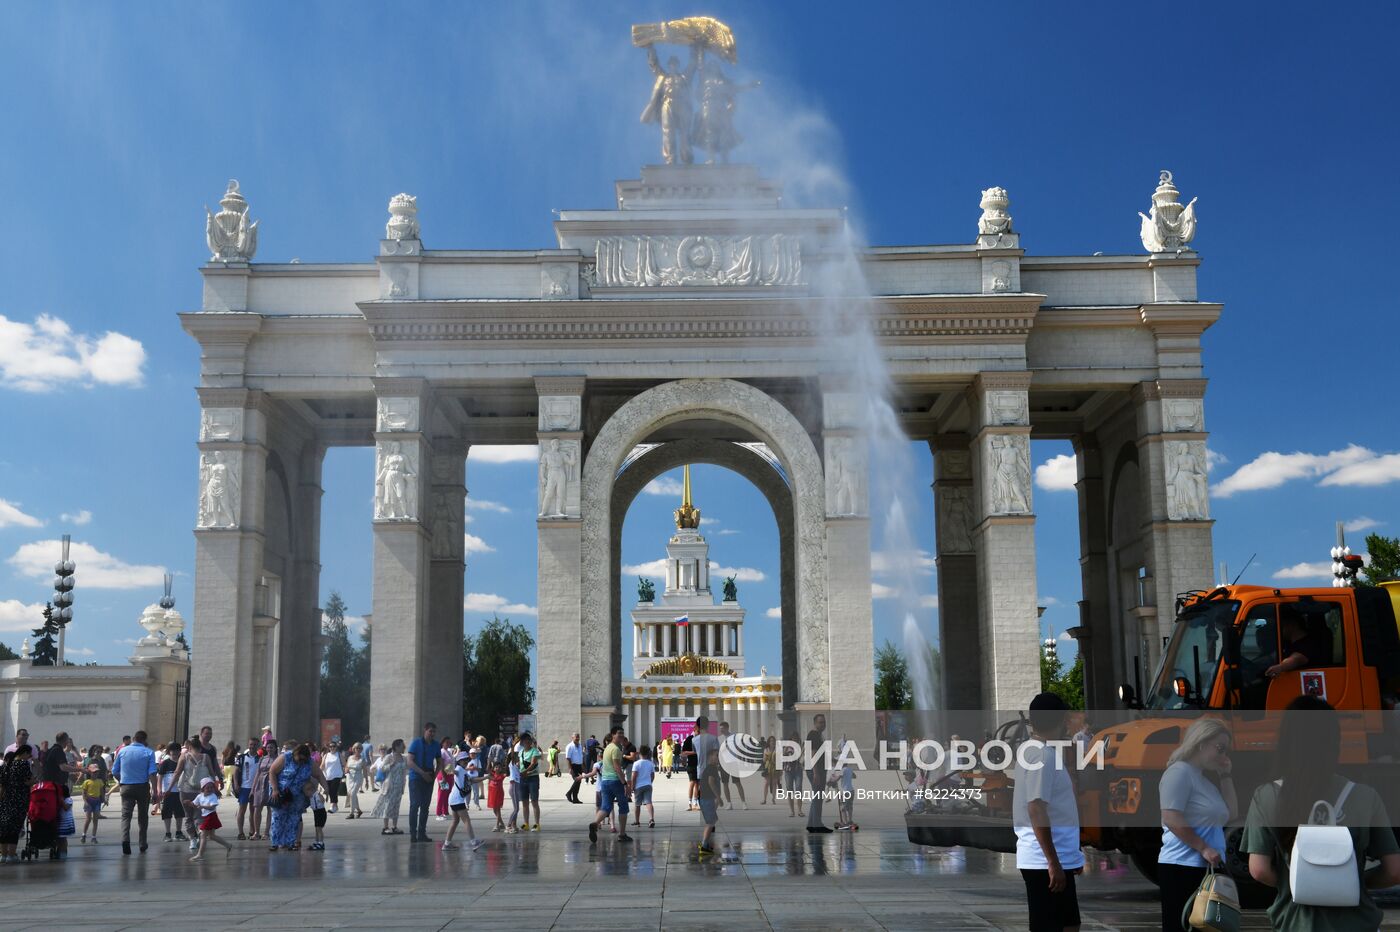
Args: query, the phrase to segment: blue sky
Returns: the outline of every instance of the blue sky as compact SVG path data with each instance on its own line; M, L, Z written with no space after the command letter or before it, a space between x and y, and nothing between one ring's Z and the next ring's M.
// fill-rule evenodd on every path
M49 592L54 537L69 531L80 546L72 659L118 660L127 654L141 607L157 598L162 567L174 572L180 606L192 604L197 352L174 316L199 304L204 210L236 176L262 223L258 259L364 261L373 254L390 194L416 193L428 248L550 247L552 209L608 206L613 182L655 159L654 132L636 122L650 87L643 55L628 42L629 24L705 11L730 23L739 39L742 73L764 80L741 110L742 157L787 182L790 204L850 206L852 220L872 245L970 242L981 188L1004 185L1029 254L1138 252L1137 224L1161 168L1171 168L1185 197L1198 197L1201 297L1225 303L1224 318L1205 335L1218 559L1238 568L1257 551L1248 580L1314 582L1338 520L1400 534L1400 425L1392 395L1396 295L1384 276L1400 236L1395 87L1389 43L1400 23L1393 6L1177 4L1173 6L1001 4L989 18L981 5L707 4L294 5L252 2L229 7L184 4L7 6L0 13L0 78L9 89L0 140L0 438L0 639L15 646ZM534 625L534 464L471 460L470 630L494 609ZM743 479L701 466L695 482L717 563L741 569L751 662L778 669L776 528L764 501ZM368 610L370 452L334 449L326 463L323 587L341 589L355 614ZM1047 631L1075 624L1079 582L1074 495L1036 488L1038 571ZM624 526L624 563L639 564L661 556L674 496L640 495ZM928 451L915 449L917 482L907 491L922 547L932 549ZM889 600L876 599L877 640L899 637ZM1069 452L1067 444L1034 443L1037 465Z

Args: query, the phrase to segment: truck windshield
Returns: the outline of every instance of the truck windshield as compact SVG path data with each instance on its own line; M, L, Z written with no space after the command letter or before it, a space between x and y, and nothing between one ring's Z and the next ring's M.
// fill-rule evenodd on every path
M1208 698L1231 626L1240 606L1237 600L1216 600L1190 606L1179 615L1153 689L1144 704L1147 709L1170 710L1199 706ZM1185 678L1191 686L1191 695L1189 699L1178 694L1175 684L1176 678Z

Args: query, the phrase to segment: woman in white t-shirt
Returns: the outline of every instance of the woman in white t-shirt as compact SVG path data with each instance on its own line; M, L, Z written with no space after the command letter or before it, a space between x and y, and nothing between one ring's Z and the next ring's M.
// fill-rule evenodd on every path
M330 803L330 813L338 813L338 800L342 792L345 773L344 768L342 751L339 744L334 744L322 754L320 763L323 775L327 782L327 786Z
M634 826L640 826L640 811L645 804L649 812L649 828L655 828L654 816L655 812L652 799L654 778L656 770L652 757L652 748L648 745L643 745L639 750L640 758L632 764L631 773L634 807Z
M1202 718L1188 728L1180 746L1173 753L1158 785L1163 827L1162 846L1157 860L1163 928L1176 928L1180 925L1183 908L1200 884L1210 865L1221 866L1226 848L1225 825L1237 815L1237 796L1231 777L1231 733L1221 720Z

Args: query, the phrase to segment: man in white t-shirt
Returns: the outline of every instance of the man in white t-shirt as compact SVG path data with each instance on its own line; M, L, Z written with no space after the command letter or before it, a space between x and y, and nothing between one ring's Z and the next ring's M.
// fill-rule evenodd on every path
M1066 755L1069 744L1046 743L1064 741L1068 708L1061 698L1051 693L1039 693L1029 705L1032 737L1018 749L1013 796L1013 823L1017 838L1016 861L1026 886L1031 932L1058 932L1077 929L1081 924L1074 876L1082 870L1084 859L1080 849L1077 801Z

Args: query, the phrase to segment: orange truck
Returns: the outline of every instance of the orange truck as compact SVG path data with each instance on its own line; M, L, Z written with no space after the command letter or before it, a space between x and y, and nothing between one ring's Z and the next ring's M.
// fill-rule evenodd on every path
M1132 711L1126 721L1097 731L1093 741L1102 744L1102 765L1083 769L1078 782L1083 846L1128 854L1142 873L1154 880L1161 835L1157 790L1162 772L1191 720L1202 714L1226 717L1234 734L1233 773L1242 809L1246 808L1255 788L1269 778L1279 719L1265 713L1282 710L1301 693L1318 695L1343 712L1342 765L1346 768L1365 768L1364 780L1383 792L1400 785L1400 738L1395 711L1400 692L1400 581L1375 587L1289 589L1235 584L1179 598L1178 615L1154 683L1142 698L1125 684L1119 696ZM1016 850L1008 808L999 804L994 811L946 814L934 809L906 814L908 839L916 844ZM1301 644L1308 661L1303 666L1269 678L1264 672ZM1247 881L1246 859L1238 853L1240 828L1228 835L1227 861L1237 878ZM970 773L963 776L976 784L998 775ZM1259 903L1262 891L1255 889L1249 898Z

